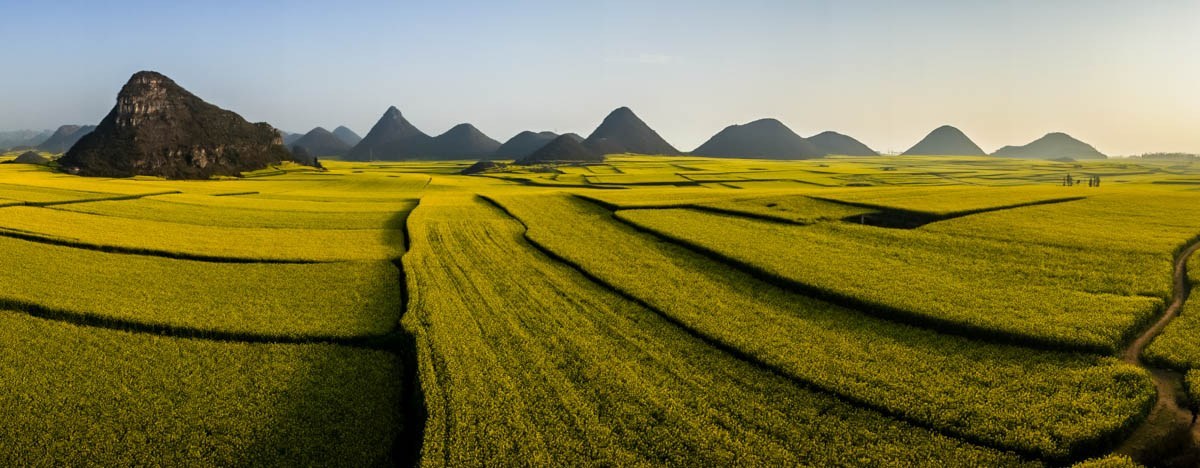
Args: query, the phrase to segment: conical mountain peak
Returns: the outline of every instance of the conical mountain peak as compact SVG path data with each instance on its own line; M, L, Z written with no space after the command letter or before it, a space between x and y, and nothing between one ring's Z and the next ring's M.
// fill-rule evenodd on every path
M590 136L584 141L584 145L595 151L605 154L617 152L645 154L680 154L677 150L667 142L627 107L620 107L610 113Z
M983 156L987 154L960 130L950 125L943 125L930 132L927 136L911 148L903 153L903 155L944 155L967 156Z
M390 106L381 117L366 136L351 149L346 158L352 160L366 161L371 160L400 160L417 158L421 156L431 138L407 121L395 106Z

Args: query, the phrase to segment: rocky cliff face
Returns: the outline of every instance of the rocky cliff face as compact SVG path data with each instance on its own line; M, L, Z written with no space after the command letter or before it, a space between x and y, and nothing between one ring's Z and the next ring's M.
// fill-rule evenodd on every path
M67 172L90 176L121 177L147 175L178 179L205 179L216 175L237 176L242 172L261 169L289 157L278 132L266 123L251 124L238 115L203 101L165 76L155 72L143 71L134 75L118 94L117 103L96 129L76 143L58 163Z

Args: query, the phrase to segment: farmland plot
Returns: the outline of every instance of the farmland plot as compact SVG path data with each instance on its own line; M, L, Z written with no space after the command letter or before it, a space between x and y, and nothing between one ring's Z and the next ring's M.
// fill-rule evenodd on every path
M1039 456L1061 458L1101 442L1138 419L1143 408L1152 402L1153 389L1143 372L1112 359L1033 350L977 342L886 322L780 289L616 222L609 212L596 205L560 195L500 195L491 197L528 226L530 240L696 332L806 383L946 431Z
M850 301L888 317L978 337L1003 338L1016 342L1068 349L1113 351L1138 325L1147 322L1162 307L1170 282L1170 265L1157 255L1115 255L1109 252L1081 252L1030 244L980 241L908 230L885 229L841 223L796 226L681 209L618 211L617 217L636 226L725 258L761 275L819 295ZM1107 268L1078 268L1082 259Z
M392 447L404 422L397 405L401 391L399 360L387 353L324 345L249 344L173 338L84 327L33 318L20 313L0 310L0 415L1 465L10 466L92 465L120 466L229 465L265 465L298 466L338 464L361 466L393 463Z
M336 230L276 228L267 229L222 227L151 221L31 207L5 207L0 223L0 233L45 239L49 241L88 248L138 252L164 256L194 257L251 261L285 261L310 262L356 260L386 260L400 257L403 253L403 231L398 229Z
M13 307L46 309L66 313L82 321L96 319L210 332L288 337L347 337L385 334L393 329L401 311L399 270L390 262L344 262L321 264L240 264L201 262L145 256L113 254L0 237L0 291L0 303Z
M428 465L457 465L485 459L491 463L550 464L862 464L1011 465L1021 460L908 425L803 389L791 381L729 356L645 309L595 285L566 266L538 253L522 239L523 226L481 200L465 196L427 197L411 216L412 249L404 259L412 297L404 325L415 334L428 413L422 459Z

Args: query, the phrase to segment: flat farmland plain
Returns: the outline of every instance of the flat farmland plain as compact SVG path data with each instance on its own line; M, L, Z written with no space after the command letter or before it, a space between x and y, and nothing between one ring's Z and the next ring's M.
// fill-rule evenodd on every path
M470 162L352 163L327 160L325 173L288 165L219 181L187 182L150 178L84 179L16 163L0 166L0 385L0 436L4 465L78 464L465 465L1130 466L1178 457L1176 445L1152 442L1166 428L1162 401L1173 401L1189 412L1200 376L1200 307L1185 297L1200 265L1186 257L1200 237L1200 165L1133 160L1067 163L974 157L877 157L782 161L617 155L602 163L458 175ZM1059 186L1066 174L1102 176L1102 187Z

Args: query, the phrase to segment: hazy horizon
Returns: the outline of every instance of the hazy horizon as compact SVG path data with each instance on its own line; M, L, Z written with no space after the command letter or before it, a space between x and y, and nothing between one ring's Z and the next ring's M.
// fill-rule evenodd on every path
M1192 83L1200 68L1191 55L1200 48L1200 1L914 2L753 1L740 3L603 1L580 5L532 1L500 6L490 2L355 2L349 5L286 2L238 3L64 2L30 4L4 1L7 23L0 35L8 45L9 72L0 76L0 129L47 129L63 124L95 124L108 112L120 87L136 70L158 70L209 102L294 133L345 125L364 135L389 105L396 105L412 123L433 136L466 121L500 142L523 130L588 133L614 108L627 105L676 147L689 151L726 126L763 118L777 118L805 137L831 129L854 137L879 151L903 151L941 124L956 125L989 153L1004 145L1025 144L1049 132L1064 131L1113 156L1160 151L1200 152L1200 90Z

